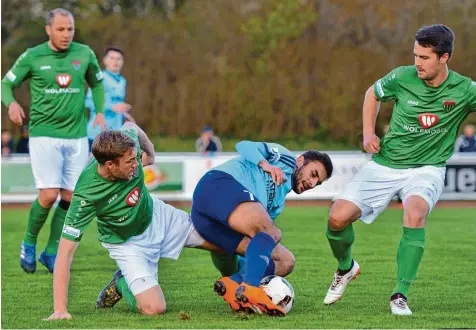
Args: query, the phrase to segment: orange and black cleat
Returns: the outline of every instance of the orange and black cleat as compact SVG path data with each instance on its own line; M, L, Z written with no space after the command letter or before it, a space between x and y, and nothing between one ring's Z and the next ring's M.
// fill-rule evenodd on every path
M229 277L222 277L215 282L214 287L214 291L226 301L232 309L236 312L244 312L249 313L253 312L252 308L246 303L242 304L237 301L235 295L236 290L240 285Z
M273 303L269 296L265 293L261 287L256 287L243 283L236 289L236 300L241 304L245 304L252 305L258 308L263 312L271 316L285 316L286 314L285 310L281 307Z

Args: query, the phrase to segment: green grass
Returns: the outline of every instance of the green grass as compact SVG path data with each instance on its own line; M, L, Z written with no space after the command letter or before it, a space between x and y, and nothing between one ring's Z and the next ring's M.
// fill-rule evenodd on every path
M401 233L402 210L391 209L382 214L373 225L355 224L356 239L353 251L362 268L361 276L350 284L343 299L333 306L327 307L321 304L336 266L325 237L327 207L289 207L277 222L283 231L283 243L295 254L297 261L296 269L288 278L296 291L296 301L293 309L286 318L233 315L226 304L212 292L212 285L219 273L212 267L207 251L185 249L178 261L162 260L159 267L159 280L165 293L168 311L164 316L146 317L129 312L124 302L120 301L113 310L95 310L94 304L97 294L116 269L106 250L96 241L96 230L94 224L88 229L76 254L73 264L69 300L69 312L74 316L72 321L46 322L40 320L52 313L52 277L41 264L34 275L25 274L19 266L19 247L25 227L28 210L2 210L2 298L2 328L476 328L476 297L473 279L476 269L475 259L476 251L476 209L437 209L429 216L426 249L417 279L411 289L409 303L415 315L409 317L393 317L389 311L389 297L394 285L396 269L395 256ZM39 253L45 244L46 231L40 234ZM181 321L180 312L186 313L191 319Z
M359 146L346 143L339 143L331 141L324 141L321 139L282 139L280 140L273 140L268 142L273 142L278 143L286 147L290 150L299 151L315 149L318 150L360 150ZM171 137L151 136L150 139L154 144L156 152L195 152L195 142L198 137L185 137L181 138L175 137ZM221 141L223 145L223 151L228 152L235 152L235 146L241 139L221 137Z

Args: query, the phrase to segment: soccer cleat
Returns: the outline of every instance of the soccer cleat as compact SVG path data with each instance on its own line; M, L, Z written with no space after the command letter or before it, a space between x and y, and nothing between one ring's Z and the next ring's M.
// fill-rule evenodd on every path
M116 287L116 283L119 278L123 276L120 269L114 273L113 277L105 287L100 291L96 300L96 308L112 308L118 301L122 299L122 295L118 293Z
M45 251L44 251L40 254L39 261L39 262L45 266L51 274L54 270L54 266L56 258L56 254L52 255L47 255Z
M412 315L412 311L409 308L407 304L407 299L404 295L400 293L397 293L391 296L390 306L391 310L391 311L393 315Z
M215 282L214 287L214 291L226 301L232 309L234 311L239 312L252 313L253 311L249 304L243 303L245 304L240 304L237 300L235 294L236 290L240 285L229 277L222 277Z
M354 260L353 265L350 271L343 275L340 275L337 271L334 275L334 278L332 282L324 299L324 304L334 304L338 300L342 298L345 289L351 280L355 279L360 273L360 267L358 263Z
M235 294L237 301L241 304L248 304L271 316L285 316L286 314L285 310L281 307L273 303L271 299L264 291L261 287L256 287L249 285L243 282L237 289Z
M23 270L27 273L34 273L36 270L36 245L30 245L24 242L23 241L21 245L20 258L20 264Z

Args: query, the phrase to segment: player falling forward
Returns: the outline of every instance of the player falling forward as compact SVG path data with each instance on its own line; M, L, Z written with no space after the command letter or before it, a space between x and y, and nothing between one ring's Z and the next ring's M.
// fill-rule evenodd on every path
M385 208L397 193L404 202L403 232L397 252L397 280L390 299L391 313L398 315L412 315L407 303L409 286L416 277L418 267L421 261L425 245L425 232L426 218L438 200L444 186L445 163L452 156L459 127L469 113L476 111L476 82L448 69L447 64L453 52L454 35L451 29L443 25L423 26L416 34L414 48L415 65L399 67L377 81L367 90L363 107L363 143L366 151L374 154L371 162L364 166L334 204L329 215L327 235L331 249L338 262L338 270L324 300L324 304L332 304L342 297L346 286L360 273L360 265L352 258L351 249L354 239L353 222L358 219L370 225ZM375 134L375 125L380 102L395 100L389 131L381 141Z
M145 166L154 163L154 147L143 131L135 124L127 122L121 131L106 131L99 134L92 145L92 152L94 156L79 178L65 222L55 267L53 284L54 298L54 312L47 320L72 319L67 309L69 279L72 260L84 232L91 221L97 217L98 231L98 239L109 252L110 257L115 260L119 268L111 280L100 293L95 306L101 308L113 307L123 296L131 309L146 315L165 313L166 303L162 290L158 282L158 262L160 258L177 259L183 247L193 247L216 251L221 250L203 239L193 227L189 214L164 203L156 197L151 196L144 182L144 172L141 165Z
M225 276L216 281L215 290L235 311L255 307L270 315L285 315L284 309L274 304L260 287L260 281L265 276L275 274L283 277L292 272L295 262L293 254L279 243L282 235L280 230L273 222L283 210L286 196L291 190L299 194L320 185L332 175L333 165L328 155L315 151L307 151L296 159L292 153L281 145L273 143L242 141L235 146L240 156L212 169L202 177L194 191L192 211L192 221L197 231L203 238L225 250L230 257L236 253L245 257L245 270L229 276Z

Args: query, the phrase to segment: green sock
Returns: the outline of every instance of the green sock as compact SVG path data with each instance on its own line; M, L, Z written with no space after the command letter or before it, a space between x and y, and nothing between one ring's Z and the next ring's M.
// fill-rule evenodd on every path
M335 257L338 261L338 268L341 270L346 270L350 269L352 264L352 260L351 247L354 241L354 236L353 225L351 224L344 229L340 231L336 231L328 228L326 235L328 239L330 246Z
M422 258L425 246L425 228L409 228L403 227L403 234L398 248L397 257L398 270L397 271L397 282L392 295L396 293L401 293L406 296L408 292L410 284L416 277L417 271Z
M57 253L59 241L62 231L65 219L67 213L67 209L65 210L62 206L58 205L55 210L52 217L50 229L50 233L46 247L45 251L47 255L54 255Z
M38 235L45 222L47 219L50 208L45 208L40 205L37 198L32 204L30 210L27 228L27 231L24 237L24 242L30 245L36 245Z
M135 312L139 312L138 308L137 307L137 303L135 298L133 294L128 287L128 286L124 277L125 276L121 276L116 282L116 289L118 293L122 295L125 299L128 306Z
M222 276L230 276L238 272L239 271L238 258L236 255L222 254L217 253L215 252L211 252L211 258L215 268L219 270Z

